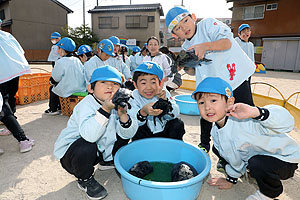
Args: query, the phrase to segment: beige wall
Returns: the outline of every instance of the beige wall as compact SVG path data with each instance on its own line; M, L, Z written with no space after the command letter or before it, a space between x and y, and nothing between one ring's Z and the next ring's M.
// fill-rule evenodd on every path
M98 36L100 40L105 39L113 35L117 36L121 38L132 39L136 39L137 41L141 41L140 47L141 46L146 42L149 37L154 36L158 37L159 39L160 21L160 16L158 11L156 12L152 11L154 12L117 12L119 13L114 12L110 12L92 13L92 28L94 33ZM128 16L129 15L140 15L155 16L155 18L154 22L148 22L148 28L126 28L126 16ZM99 29L98 23L99 23L98 17L102 16L100 17L107 16L119 16L119 28L113 29Z
M13 22L11 29L12 34L16 37L24 49L37 50L47 50L51 48L50 37L51 33L55 31L61 32L61 28L67 23L67 11L61 7L54 3L48 0L15 0L10 2L11 18Z

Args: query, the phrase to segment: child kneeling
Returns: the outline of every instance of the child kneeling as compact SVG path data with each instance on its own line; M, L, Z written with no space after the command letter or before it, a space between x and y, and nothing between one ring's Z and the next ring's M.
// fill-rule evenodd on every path
M296 141L286 134L294 129L294 120L291 114L285 108L275 105L269 105L262 108L252 106L242 103L238 103L234 104L233 92L231 86L225 81L220 78L212 77L208 77L202 81L192 95L193 98L197 100L198 106L201 116L210 122L215 122L211 132L214 144L213 151L225 165L225 171L228 178L212 178L208 183L212 186L217 186L221 189L228 189L237 183L238 178L245 174L248 168L250 174L257 182L259 189L256 193L247 197L246 200L263 199L269 199L277 197L283 192L283 187L281 181L293 177L295 171L298 167L300 160L300 148Z
M179 108L174 99L172 99L171 95L167 90L162 90L163 86L163 81L162 81L164 73L162 69L159 65L154 62L147 61L141 64L134 70L133 79L135 88L136 88L133 92L134 99L129 100L132 108L129 112L129 114L137 119L139 127L137 132L132 139L133 141L140 139L154 137L162 137L182 140L183 136L185 133L184 125L183 121L178 118L179 114ZM152 107L160 98L167 100L171 103L172 111L168 113L161 116L163 110L159 109L155 109Z
M119 148L127 144L130 138L136 133L138 126L136 120L130 118L125 108L119 106L117 112L114 108L115 106L112 102L112 98L115 93L120 87L122 78L120 73L114 67L108 66L103 66L95 70L92 75L90 83L88 86L89 95L84 98L74 109L67 126L61 133L56 142L54 148L54 155L59 159L62 166L66 171L78 178L77 182L80 189L84 190L90 199L103 199L107 194L105 188L96 181L93 176L95 165L100 164L99 168L102 169L114 168L113 161L113 157Z

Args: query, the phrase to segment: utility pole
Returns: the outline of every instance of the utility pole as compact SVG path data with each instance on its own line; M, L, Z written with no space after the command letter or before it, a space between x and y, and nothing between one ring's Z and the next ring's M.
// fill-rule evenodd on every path
M83 0L83 25L84 37L85 35L85 0Z
M130 6L131 4L131 0L130 1Z
M184 0L182 0L181 5L182 6L184 6L183 1Z
M98 5L98 0L97 1L97 7Z

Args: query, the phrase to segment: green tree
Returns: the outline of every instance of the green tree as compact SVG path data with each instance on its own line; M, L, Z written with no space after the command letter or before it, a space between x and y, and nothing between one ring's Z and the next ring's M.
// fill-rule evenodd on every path
M69 37L74 40L74 41L76 44L76 49L78 49L78 47L84 44L90 45L94 50L95 48L95 43L99 42L99 40L96 34L92 32L91 28L86 26L82 25L79 27L73 28L66 25L62 29L62 37Z

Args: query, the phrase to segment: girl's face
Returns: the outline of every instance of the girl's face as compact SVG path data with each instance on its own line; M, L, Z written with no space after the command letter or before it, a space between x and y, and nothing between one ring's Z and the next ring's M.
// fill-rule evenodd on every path
M66 53L62 48L58 47L58 54L62 57L66 55Z
M159 52L159 44L157 40L153 39L152 39L147 43L147 47L151 55L154 56Z
M250 28L246 28L244 29L238 34L241 39L247 42L248 42L249 39L251 35L251 31Z

